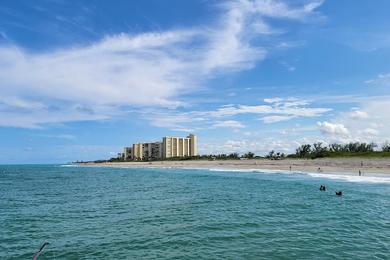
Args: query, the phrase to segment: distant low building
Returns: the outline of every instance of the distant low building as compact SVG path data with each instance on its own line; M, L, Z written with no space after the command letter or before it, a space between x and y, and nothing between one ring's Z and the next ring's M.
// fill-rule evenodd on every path
M160 160L158 159L192 156L198 155L197 150L197 137L191 133L188 137L163 137L162 142L137 143L132 145L132 147L124 147L124 159L126 160L143 161Z

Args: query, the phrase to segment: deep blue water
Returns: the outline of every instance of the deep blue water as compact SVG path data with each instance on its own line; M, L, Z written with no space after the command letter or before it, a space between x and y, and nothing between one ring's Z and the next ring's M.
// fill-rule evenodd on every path
M165 169L126 169L65 167L49 165L25 166L0 166L0 259L30 259L44 241L50 242L40 259L390 259L390 183L356 182L318 178L301 174L225 172L221 171ZM326 185L328 189L325 193L317 190L320 184ZM334 196L334 190L343 190L343 197Z

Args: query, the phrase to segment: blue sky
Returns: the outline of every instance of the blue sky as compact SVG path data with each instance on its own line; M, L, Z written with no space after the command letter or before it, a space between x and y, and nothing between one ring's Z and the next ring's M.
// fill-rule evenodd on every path
M59 0L23 1L2 1L0 10L0 163L57 163L110 157L121 151L122 147L135 142L159 140L164 135L186 135L191 131L199 136L200 153L243 152L252 151L263 155L272 149L283 152L292 152L300 144L320 141L325 143L357 141L383 143L390 139L390 114L386 112L390 105L390 21L388 14L390 2L385 0L371 1L302 0L294 1L249 0L233 1L69 1Z

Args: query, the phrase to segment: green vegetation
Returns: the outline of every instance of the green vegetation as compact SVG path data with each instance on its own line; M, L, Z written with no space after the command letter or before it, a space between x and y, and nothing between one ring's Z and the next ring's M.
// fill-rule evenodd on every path
M385 142L382 146L382 152L390 152L390 143L389 142Z
M340 144L334 143L324 147L323 143L318 142L312 145L308 144L301 145L298 149L297 147L295 154L288 155L289 158L312 158L310 159L330 157L332 158L343 157L372 157L370 158L390 157L390 146L387 142L382 146L381 150L373 150L378 146L373 143L359 143L359 142L344 144Z
M103 160L105 159L90 161L79 161L79 160L75 162L72 162L77 164L80 163L99 163L116 162L125 162L124 158L119 156L117 157L113 157L109 159Z
M211 155L213 154L207 155L190 156L180 157L176 157L161 159L164 161L175 161L194 160L238 160L240 159L240 155L237 153L232 153L228 154L223 154ZM255 155L252 152L253 156Z
M267 159L276 160L281 160L286 158L286 155L284 153L276 152L273 150L271 151L270 151L268 155L266 157Z
M161 159L164 161L175 161L196 160L231 160L252 159L259 159L264 157L257 156L252 152L248 152L248 153L241 155L241 157L239 153L221 154L216 154L202 155L194 156L176 157Z

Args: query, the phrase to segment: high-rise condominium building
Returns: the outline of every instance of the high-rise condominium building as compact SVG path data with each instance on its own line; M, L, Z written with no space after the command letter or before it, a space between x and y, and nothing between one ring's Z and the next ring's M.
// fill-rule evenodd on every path
M124 150L123 157L125 161L130 160L133 158L132 153L132 147L124 147Z
M132 151L132 159L135 160L146 160L144 161L153 160L157 160L162 158L162 143L160 142L154 142L152 143L143 143L133 144Z
M140 143L134 144L130 147L125 147L123 155L124 160L144 161L157 160L164 158L182 157L189 156L194 156L198 155L197 150L197 137L191 133L188 137L163 137L163 141L161 142Z
M163 140L162 147L163 145L162 154L162 158L182 157L189 156L196 156L197 154L197 138L195 135L191 134L185 138L181 137L164 137Z

